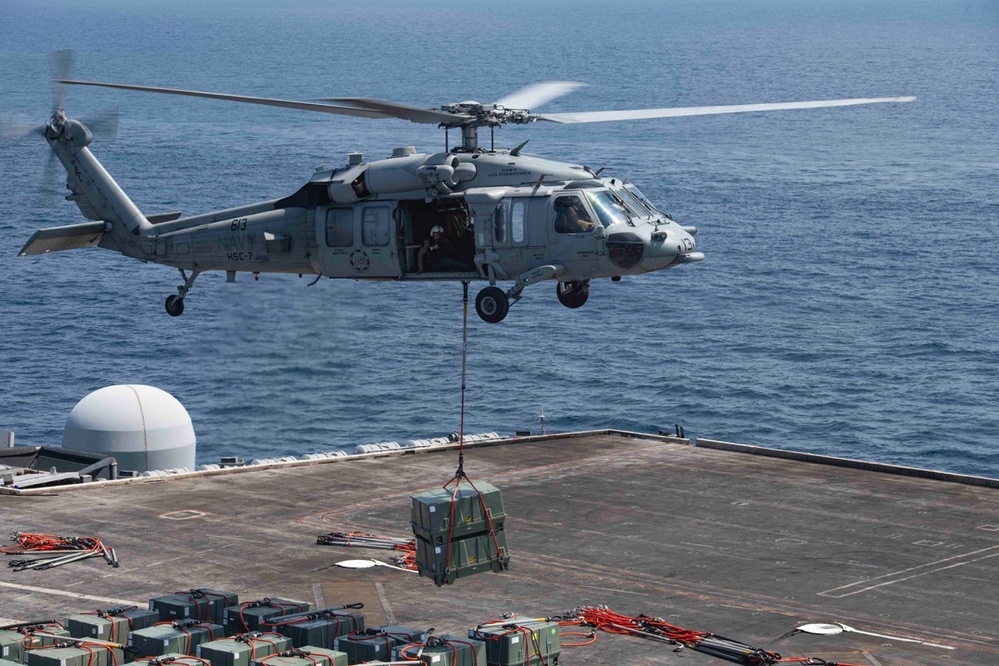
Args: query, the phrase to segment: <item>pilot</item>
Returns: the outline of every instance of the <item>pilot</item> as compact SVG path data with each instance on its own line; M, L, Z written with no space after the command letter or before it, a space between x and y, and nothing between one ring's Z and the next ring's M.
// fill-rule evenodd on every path
M589 231L593 229L593 223L589 219L587 213L581 208L581 204L577 197L564 197L557 200L556 205L560 210L556 217L555 226L557 232L564 233L573 233Z
M439 225L434 225L430 231L430 236L422 245L417 255L418 273L462 270L462 263L456 259L454 247L443 235L443 228Z

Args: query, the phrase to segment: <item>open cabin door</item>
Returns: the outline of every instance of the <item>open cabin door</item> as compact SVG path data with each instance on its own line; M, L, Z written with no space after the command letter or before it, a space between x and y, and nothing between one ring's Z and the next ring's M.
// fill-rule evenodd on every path
M454 197L436 199L429 202L422 200L402 201L399 205L402 230L400 234L403 247L403 271L408 276L426 275L431 276L443 274L459 278L465 276L474 277L476 273L474 262L475 250L471 212L463 199ZM443 235L454 253L445 261L432 265L425 254L424 272L420 273L418 260L421 247L431 236L431 231L437 227L441 227Z

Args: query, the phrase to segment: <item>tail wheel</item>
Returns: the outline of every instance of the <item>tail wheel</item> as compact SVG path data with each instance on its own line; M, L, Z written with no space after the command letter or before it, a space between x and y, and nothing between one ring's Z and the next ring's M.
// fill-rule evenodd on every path
M574 309L581 307L586 303L589 293L589 280L578 281L558 282L556 286L556 291L559 302L567 308Z
M180 316L184 310L184 299L176 295L170 295L165 302L165 309L168 314L174 317Z
M482 289L477 295L475 304L476 310L481 319L490 323L497 323L503 320L507 315L509 308L509 300L505 292L499 288L494 286L490 286Z

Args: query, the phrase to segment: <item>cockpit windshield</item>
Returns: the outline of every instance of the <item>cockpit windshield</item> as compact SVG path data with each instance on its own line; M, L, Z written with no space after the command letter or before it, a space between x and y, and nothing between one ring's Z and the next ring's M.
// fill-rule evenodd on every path
M638 187L632 184L628 184L624 187L632 194L655 216L662 215L642 192Z
M585 193L599 220L604 227L608 227L614 224L627 223L634 214L616 194L608 190L587 190Z
M647 206L634 194L626 187L615 191L624 201L632 212L638 217L646 218L652 215Z

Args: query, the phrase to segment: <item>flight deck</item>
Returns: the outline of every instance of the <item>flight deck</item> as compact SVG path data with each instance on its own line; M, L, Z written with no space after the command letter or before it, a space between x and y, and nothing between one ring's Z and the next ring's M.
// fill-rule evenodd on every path
M358 531L401 537L411 537L410 496L448 483L458 465L456 448L382 453L47 489L0 495L4 532L94 535L117 550L118 569L97 558L45 571L0 569L0 624L64 618L71 614L123 604L145 605L149 598L191 588L227 589L246 599L277 597L307 601L320 607L363 602L368 624L402 624L456 635L510 612L523 619L564 615L577 607L604 605L620 614L657 616L674 625L718 634L789 657L806 656L833 662L878 666L999 663L999 481L812 457L700 440L696 447L679 438L611 431L506 439L465 447L464 470L472 481L487 481L502 490L511 558L508 572L477 574L441 587L415 573L388 568L344 569L334 563L364 557L390 562L386 551L318 545L316 536L333 531ZM637 637L599 632L593 644L562 650L560 665L724 664L712 656ZM846 630L833 636L795 632L796 626L837 623Z

